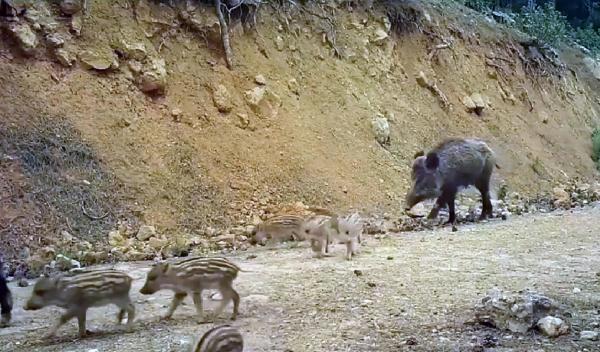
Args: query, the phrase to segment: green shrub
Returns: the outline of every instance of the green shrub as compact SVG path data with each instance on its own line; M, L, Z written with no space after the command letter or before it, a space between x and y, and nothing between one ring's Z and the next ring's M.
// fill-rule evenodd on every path
M490 10L493 6L495 2L495 0L464 0L463 4L466 6L479 12L489 12Z
M593 131L592 136L592 159L597 163L597 167L600 171L600 128L597 128Z
M524 32L529 34L548 44L555 45L565 40L572 32L571 27L567 21L566 17L556 10L553 3L548 3L541 7L537 7L530 11L525 9L516 16L516 25Z
M595 29L590 26L583 28L579 28L575 33L575 40L581 45L585 47L590 50L593 54L598 55L600 54L600 30Z

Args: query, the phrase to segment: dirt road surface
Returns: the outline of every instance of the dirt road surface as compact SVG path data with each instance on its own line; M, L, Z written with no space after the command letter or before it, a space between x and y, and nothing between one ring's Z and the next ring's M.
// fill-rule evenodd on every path
M271 249L259 248L231 256L243 269L234 285L242 296L241 315L233 324L239 327L245 339L245 351L303 352L322 351L481 351L590 351L600 351L600 342L579 340L579 330L598 330L600 315L600 207L572 211L542 214L462 227L454 234L447 228L427 232L394 234L377 238L370 236L363 244L361 254L350 262L344 261L342 245L336 247L331 258L313 259L307 247ZM54 339L44 340L40 338L62 311L55 307L27 313L22 308L32 288L19 288L11 284L15 300L13 325L0 331L0 351L187 351L195 337L212 327L211 323L198 324L190 298L175 313L172 320L159 322L159 316L164 313L173 293L164 290L150 297L138 293L150 263L118 263L115 268L127 271L135 278L132 294L137 310L135 329L130 334L114 324L117 310L112 306L91 309L88 313L88 328L94 334L83 339L77 338L75 319L65 325ZM570 315L571 335L549 339L533 333L522 336L471 324L474 304L492 287L513 291L533 289L565 304ZM219 301L206 299L207 310L213 309ZM220 323L228 321L224 315Z

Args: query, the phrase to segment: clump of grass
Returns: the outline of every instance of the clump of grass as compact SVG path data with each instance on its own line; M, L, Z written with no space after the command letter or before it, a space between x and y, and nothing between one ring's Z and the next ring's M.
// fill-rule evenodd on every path
M121 185L115 177L104 169L99 158L88 144L84 142L78 132L64 118L33 117L28 121L16 124L0 123L0 154L10 159L10 166L2 169L15 171L19 176L4 181L14 190L13 195L3 200L2 208L8 207L21 210L21 216L3 229L0 251L10 260L19 261L19 252L24 247L29 247L33 252L41 246L54 243L61 231L67 231L80 241L87 241L91 243L103 243L109 230L115 228L118 216L125 214L121 205ZM18 206L23 198L29 207Z

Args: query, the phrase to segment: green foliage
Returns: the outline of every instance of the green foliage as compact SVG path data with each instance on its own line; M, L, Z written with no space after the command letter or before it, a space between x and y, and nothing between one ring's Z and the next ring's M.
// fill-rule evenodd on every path
M584 28L579 28L575 33L575 40L581 45L589 49L592 53L596 55L600 55L600 30L592 28L592 26L588 26Z
M495 2L495 0L463 0L462 3L466 6L475 10L479 12L488 12L493 6Z
M565 40L572 32L571 26L569 24L566 17L556 10L553 3L548 3L541 7L537 7L530 11L525 9L516 16L516 25L523 31L533 36L546 43L554 45L558 44Z
M592 159L597 163L597 167L599 171L600 169L600 128L597 128L593 131L592 136Z

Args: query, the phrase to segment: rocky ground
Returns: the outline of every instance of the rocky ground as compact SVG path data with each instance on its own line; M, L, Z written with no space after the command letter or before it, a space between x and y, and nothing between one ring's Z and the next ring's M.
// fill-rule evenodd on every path
M307 247L274 249L254 248L227 256L250 272L241 273L235 284L242 297L241 316L235 323L244 335L247 351L450 351L598 351L599 341L592 341L600 330L600 244L598 240L600 208L595 204L590 207L492 221L488 223L460 226L455 233L448 228L408 233L368 236L360 255L351 262L344 261L341 247L334 250L334 257L312 260ZM39 340L40 335L57 316L59 309L49 308L33 313L21 309L32 288L20 288L10 283L16 300L13 325L0 331L0 351L185 351L193 339L213 325L195 323L191 301L179 309L170 322L158 322L158 315L164 312L171 296L168 291L146 298L139 293L149 262L117 263L115 268L127 271L136 279L132 293L138 312L134 333L124 333L114 325L114 306L90 310L88 328L96 333L85 339L76 339L75 321L66 325L54 340ZM557 308L556 317L561 318L568 328L567 334L551 339L534 329L522 334L477 324L475 308L494 286L510 295L520 295L519 291L532 290L552 300ZM496 296L495 310L509 316L511 311L501 308L512 299ZM217 303L207 299L209 310Z
M5 263L7 273L18 280L24 277L33 278L41 273L48 274L99 263L148 260L159 260L190 255L203 255L214 252L228 254L238 251L248 251L252 246L257 245L254 235L255 226L262 221L277 215L297 215L308 217L315 214L314 209L300 202L274 207L264 206L262 217L258 217L251 223L245 223L225 229L218 229L210 227L198 232L169 236L159 232L154 226L143 225L138 228L125 226L109 232L106 239L108 245L92 244L86 241L82 241L67 231L62 231L55 245L45 246L38 253L31 255L29 247L21 248L19 261ZM506 220L510 217L540 212L545 213L558 209L569 209L585 206L600 200L600 183L589 184L578 182L572 182L554 188L552 195L536 198L523 198L518 193L500 194L503 200L493 200L493 218ZM365 232L378 238L390 232L395 233L423 230L431 230L444 224L448 216L447 209L441 209L439 219L427 220L427 215L433 203L433 199L419 204L410 211L400 217L394 217L386 213L378 215L361 214ZM457 224L473 223L478 220L481 210L480 193L472 187L460 192L457 201Z
M517 33L453 2L438 0L373 2L376 6L369 10L343 2L273 2L260 8L254 28L245 28L234 10L230 30L235 66L230 71L225 64L218 20L211 2L185 1L87 1L87 12L74 1L4 1L0 11L0 155L0 250L12 273L22 271L33 277L48 264L71 267L72 259L82 264L147 259L184 253L186 249L243 249L249 237L248 227L280 210L275 208L300 202L339 211L359 210L364 214L388 214L368 223L371 229L409 230L432 227L419 220L402 218L402 202L410 183L410 166L416 150L427 149L446 137L473 136L485 139L496 153L500 165L492 180L494 199L502 186L527 198L547 193L550 202L572 199L569 187L552 189L573 179L592 184L598 174L591 155L591 133L598 125L600 79L584 64L591 60L575 49L560 54L563 63L541 61ZM528 200L519 197L497 207L516 214L527 211ZM477 215L466 202L465 220Z

